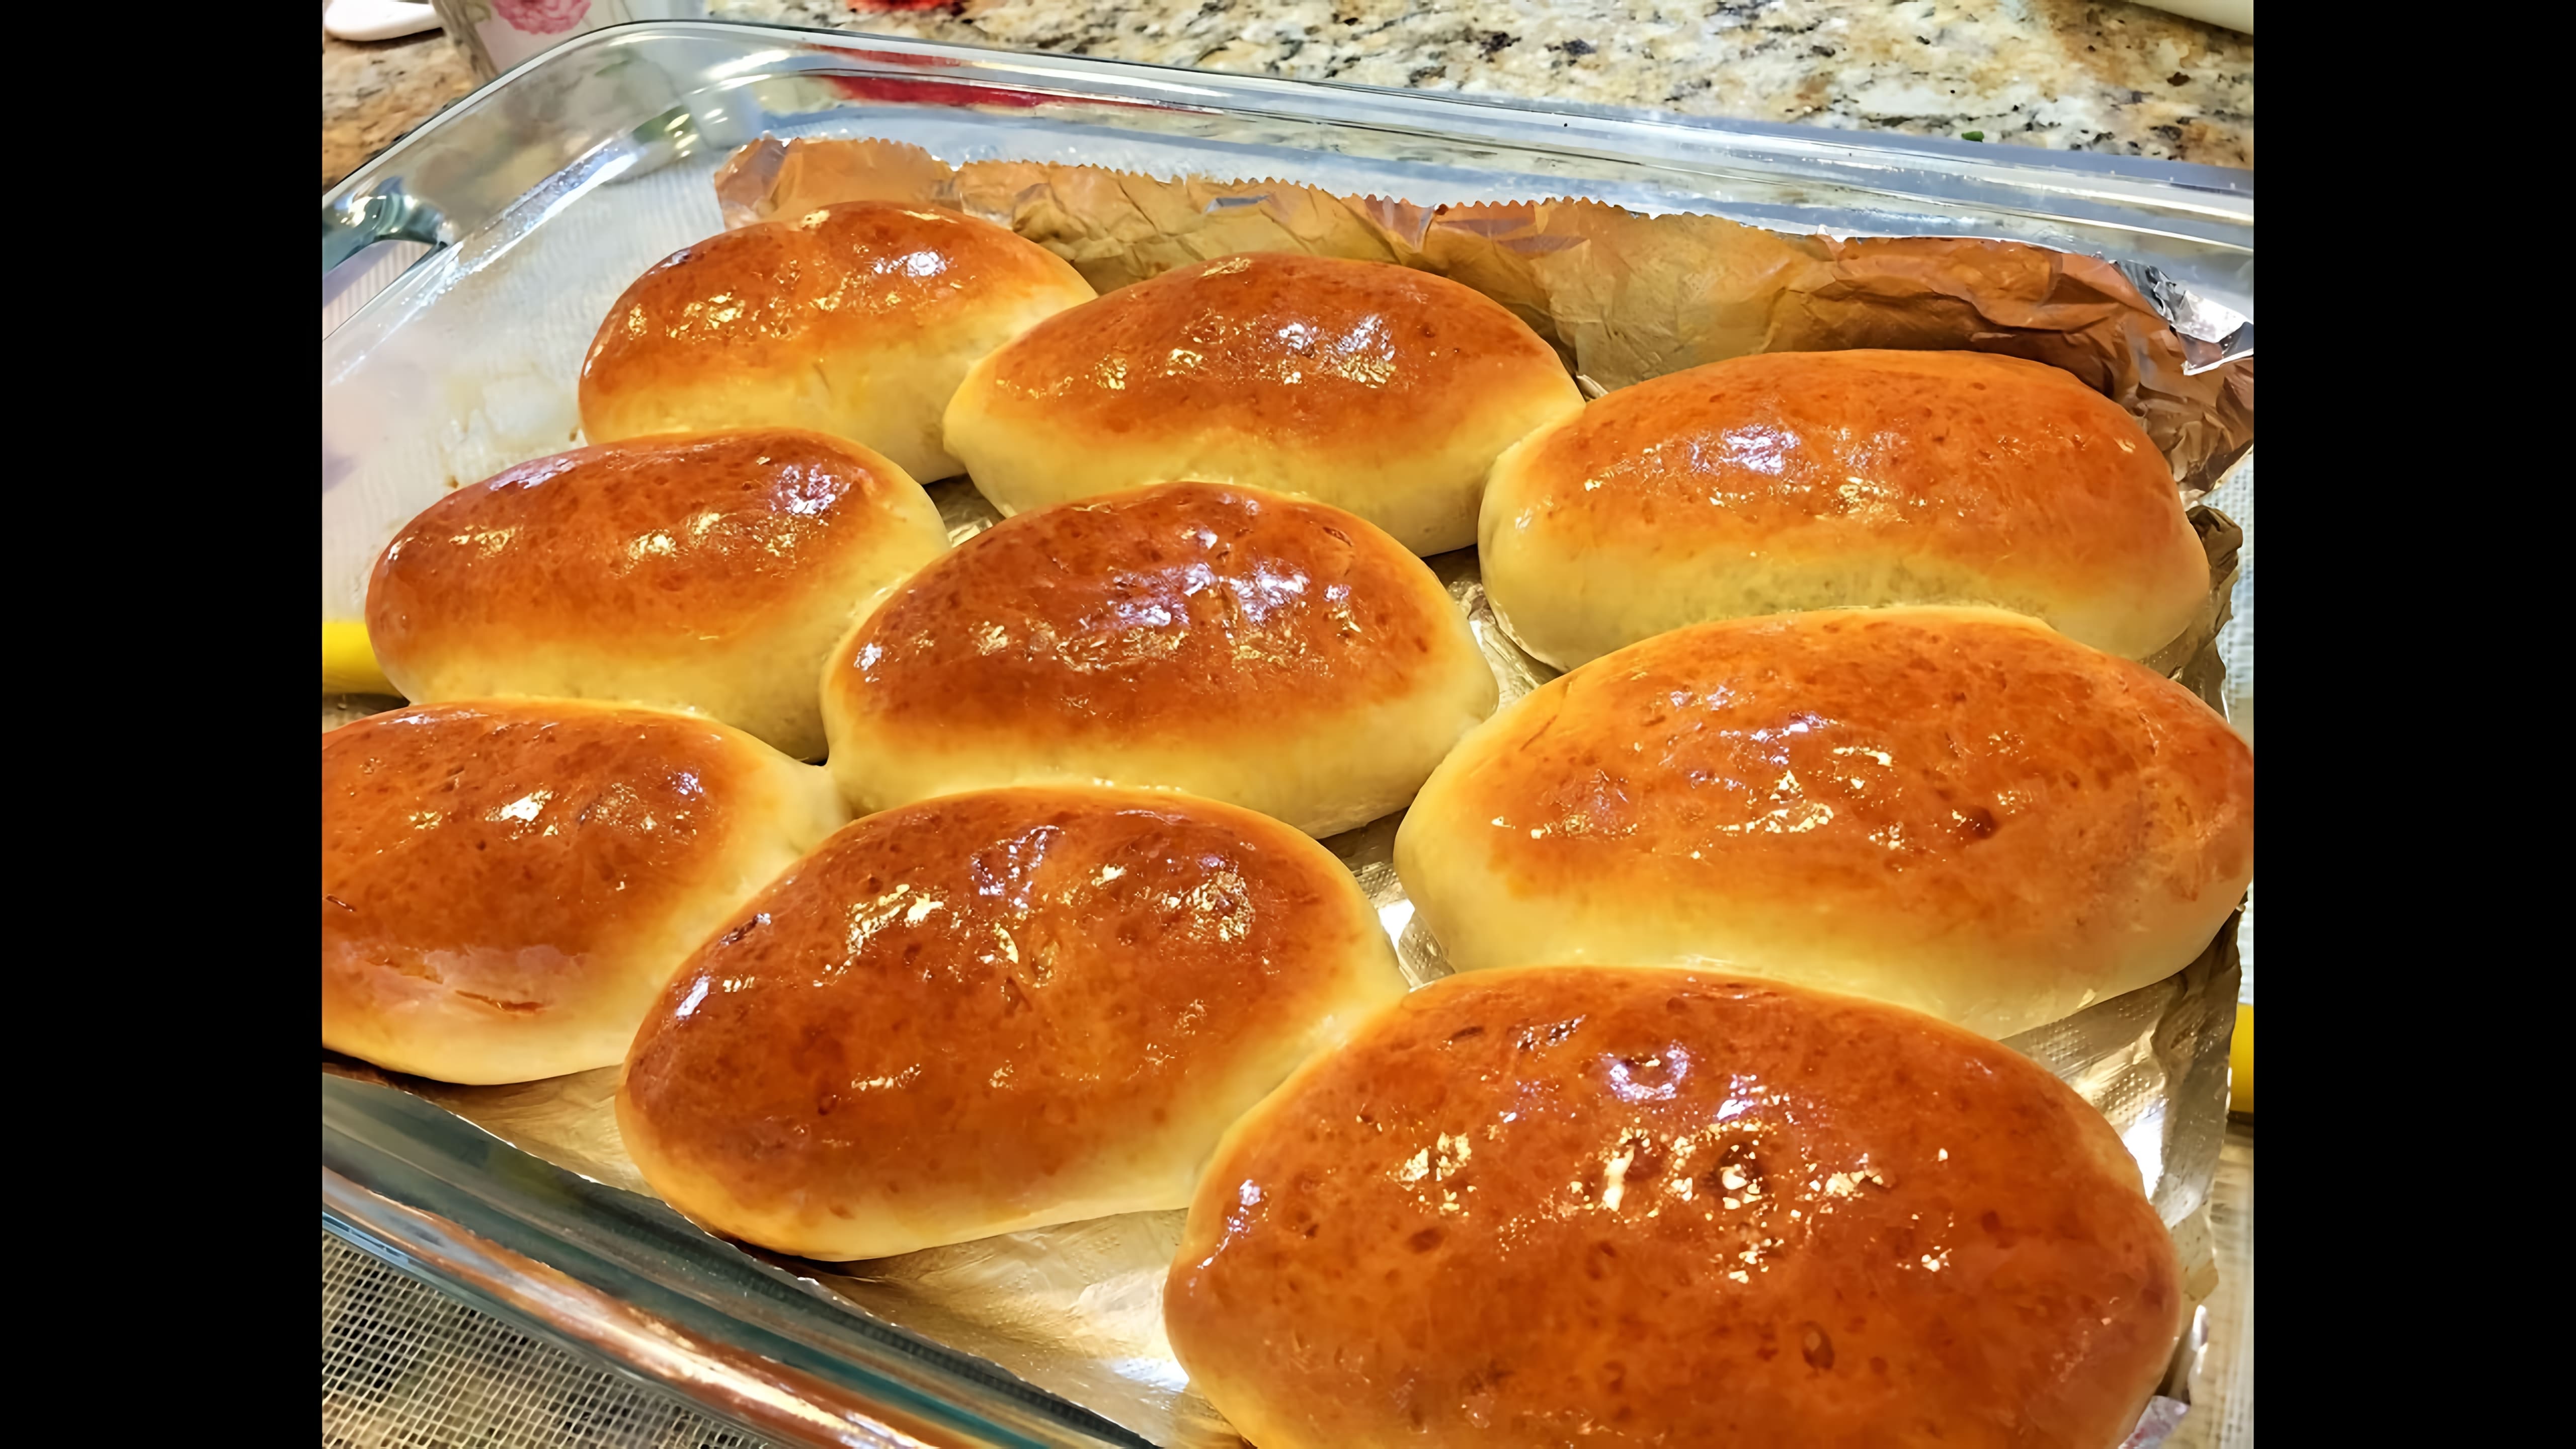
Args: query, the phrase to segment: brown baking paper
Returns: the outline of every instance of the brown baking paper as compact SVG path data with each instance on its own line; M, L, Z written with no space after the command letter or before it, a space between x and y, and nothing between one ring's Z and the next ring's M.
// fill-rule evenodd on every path
M2136 416L2170 464L2187 503L2203 497L2253 444L2253 359L2187 376L2184 341L2112 263L2011 241L1919 237L1851 239L1777 233L1699 214L1646 215L1585 200L1427 207L1375 196L1345 197L1286 181L1162 180L1136 173L1040 162L941 162L919 147L885 140L764 140L735 152L715 175L716 194L729 229L852 199L942 205L1004 225L1059 254L1104 293L1181 265L1246 251L1289 251L1395 263L1447 276L1496 299L1548 340L1577 376L1608 390L1700 364L1753 353L1872 347L1999 352L2073 372Z

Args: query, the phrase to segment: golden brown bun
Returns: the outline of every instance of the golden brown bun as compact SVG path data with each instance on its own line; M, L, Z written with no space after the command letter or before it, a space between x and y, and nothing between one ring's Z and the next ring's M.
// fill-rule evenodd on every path
M946 441L986 497L1007 514L1134 485L1182 478L1229 482L1318 499L1369 519L1419 555L1464 548L1475 542L1478 501L1492 460L1517 438L1580 407L1582 398L1551 348L1503 306L1456 282L1391 264L1286 254L1243 254L1174 270L1050 318L975 366L947 411Z
M2210 588L2209 570L2167 465L2130 415L2059 368L1971 352L1856 351L1754 355L1698 367L1618 390L1518 444L1496 464L1482 510L1479 555L1488 595L1509 632L1534 655L1566 669L1684 623L1809 609L1892 604L1987 604L2037 616L2079 641L2133 658L2151 655L2187 626Z
M1039 320L1095 295L1076 272L1053 253L1000 227L941 208L852 201L724 233L674 253L634 283L608 312L585 362L578 395L583 428L593 443L649 434L766 426L808 428L849 438L884 454L917 480L932 481L963 471L941 443L941 414L971 364Z
M1220 1133L1301 1061L1404 992L1391 947L1359 886L1328 851L1274 821L1219 803L1137 792L1055 787L958 795L869 817L843 830L748 906L675 977L635 1041L616 1101L625 1146L657 1193L713 1229L778 1250L831 1260L882 1256L1085 1217L1182 1207Z
M832 772L862 811L968 789L1028 783L1081 783L1173 789L1245 805L1320 836L1352 828L1401 808L1447 751L1495 706L1497 685L1462 617L1428 567L1362 519L1321 504L1244 489L1186 482L1134 490L1007 519L915 575L836 649L822 689Z
M1229 1132L1195 1197L1164 1298L1170 1343L1196 1388L1260 1449L1368 1449L1372 1446L1690 1446L1694 1449L2110 1449L2128 1432L2166 1365L2185 1310L2175 1253L2117 1136L2076 1093L2012 1050L1910 1012L1843 997L1693 973L1592 968L1478 974L1433 983L1305 1067Z
M1985 609L1826 611L1690 626L1614 653L1533 691L1464 741L1424 787L1397 835L1396 865L1419 914L1459 969L1547 963L1693 966L1768 977L1895 1002L2001 1038L2168 976L2201 953L2243 895L2253 872L2253 763L2250 747L2198 698L2142 666L2085 648L2024 617Z
M825 744L815 681L833 644L885 591L948 547L937 509L918 484L879 454L818 432L766 430L660 438L590 447L522 465L442 498L398 534L377 562L368 592L368 635L388 678L414 702L510 695L594 699L696 710L734 724L798 759L819 757Z
M822 770L789 760L745 734L705 719L566 701L514 700L410 707L346 725L322 735L322 1045L394 1070L467 1084L525 1081L619 1062L652 998L693 948L745 898L848 818Z

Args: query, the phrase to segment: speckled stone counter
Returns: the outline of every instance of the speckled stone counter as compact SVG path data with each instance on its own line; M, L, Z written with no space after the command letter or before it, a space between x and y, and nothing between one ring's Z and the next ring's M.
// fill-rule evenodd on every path
M353 43L322 37L322 187L326 190L448 104L473 90L475 79L467 59L438 32L379 43Z
M710 0L715 18L847 29L1004 48L1073 53L1244 73L1607 104L1768 121L1946 136L2247 167L2253 166L2253 39L2136 5L2075 0L964 0L924 6L917 0L714 0ZM324 183L326 187L473 86L464 58L438 34L369 46L324 41Z
M1071 53L1242 73L1576 101L1746 119L1947 136L2245 167L2253 166L2253 38L2135 5L2049 0L971 0L925 8L905 0L712 0L715 17L856 30L1007 48Z

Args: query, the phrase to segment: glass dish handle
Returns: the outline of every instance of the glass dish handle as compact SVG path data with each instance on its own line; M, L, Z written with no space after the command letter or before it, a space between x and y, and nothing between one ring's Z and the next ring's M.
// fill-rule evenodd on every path
M447 244L445 219L437 209L407 191L398 177L389 177L364 193L345 197L336 206L326 207L322 214L322 271L325 276L375 242L410 239L437 248Z

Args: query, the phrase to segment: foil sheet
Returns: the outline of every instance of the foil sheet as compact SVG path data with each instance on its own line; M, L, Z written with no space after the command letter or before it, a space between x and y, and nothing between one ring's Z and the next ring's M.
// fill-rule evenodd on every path
M2252 445L2252 371L2249 320L2199 316L2189 295L2099 261L2017 244L1934 238L1785 237L1709 217L1639 216L1587 201L1429 208L1377 198L1342 198L1281 182L1214 182L1015 162L944 163L896 142L764 142L737 154L715 178L728 226L862 196L950 205L1005 223L1065 255L1104 289L1204 257L1251 249L1292 249L1401 262L1447 273L1510 305L1557 347L1590 393L1742 352L1862 346L1961 347L2010 352L2067 367L2130 408L2165 453L2185 502L2197 502ZM1171 1449L1231 1449L1241 1441L1187 1381L1163 1333L1160 1296L1185 1214L1165 1211L1094 1219L863 1263L823 1264L746 1249L851 1310L980 1358ZM2200 958L2170 978L2006 1042L2042 1064L2103 1112L2138 1163L2149 1198L2174 1235L2195 1306L2217 1286L2207 1202L2227 1129L2229 1043L2238 993L2237 919L2232 916ZM406 1089L545 1162L608 1186L651 1195L620 1142L612 1107L618 1067L507 1087L463 1087L389 1075L326 1055L325 1067ZM2194 506L2190 517L2210 559L2211 589L2198 619L2150 663L2225 712L2224 667L2218 652L2244 535L2224 514ZM1415 988L1451 972L1439 945L1416 918L1391 861L1399 813L1325 842L1363 885ZM1473 549L1427 560L1469 623L1508 703L1556 675L1504 634L1485 599ZM2169 1375L2122 1449L2150 1449L2173 1437L2202 1378L2207 1310L2197 1306ZM995 511L962 479L931 488L955 543L998 521ZM326 730L393 701L325 700Z

